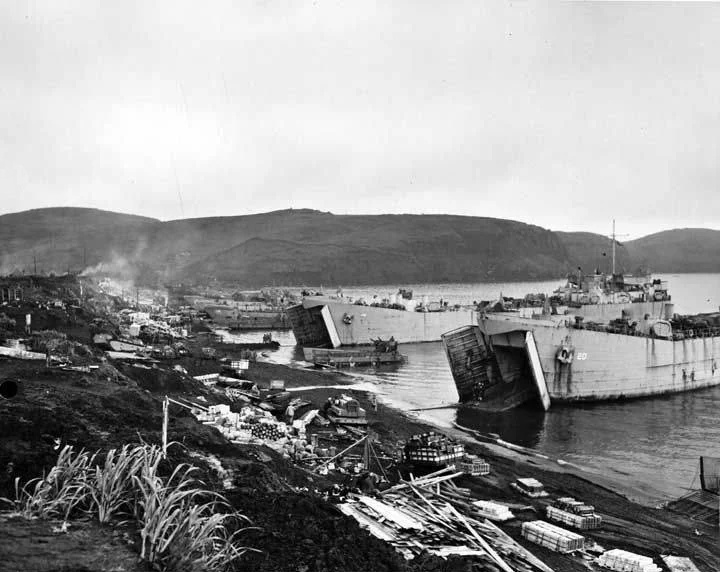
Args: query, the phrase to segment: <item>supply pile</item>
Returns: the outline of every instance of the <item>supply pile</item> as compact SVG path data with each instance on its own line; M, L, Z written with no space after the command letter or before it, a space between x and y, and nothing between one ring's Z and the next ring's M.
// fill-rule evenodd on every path
M443 435L437 434L434 432L413 435L404 448L403 452L405 461L413 464L429 466L444 466L454 462L462 460L465 455L465 450L463 445L450 440ZM483 466L478 469L483 471ZM473 469L471 460L471 470Z

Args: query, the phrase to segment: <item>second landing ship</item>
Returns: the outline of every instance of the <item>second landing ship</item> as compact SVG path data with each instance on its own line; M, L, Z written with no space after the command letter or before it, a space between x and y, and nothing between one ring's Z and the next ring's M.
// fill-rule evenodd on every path
M406 300L401 298L369 304L360 302L352 303L346 298L323 296L305 296L300 304L289 308L287 312L297 343L302 346L319 347L334 347L373 344L374 339L393 339L399 343L410 343L440 341L442 333L463 326L474 324L478 318L474 308L450 306L446 303Z

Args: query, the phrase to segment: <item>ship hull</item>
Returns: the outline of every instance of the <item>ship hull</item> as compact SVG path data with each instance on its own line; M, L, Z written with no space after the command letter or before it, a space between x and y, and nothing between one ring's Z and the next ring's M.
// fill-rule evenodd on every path
M216 324L234 330L285 330L290 329L290 324L286 314L283 310L245 310L232 306L208 306L205 309Z
M720 356L720 337L687 339L675 341L641 336L632 336L563 327L559 328L539 326L533 329L551 402L614 400L684 392L720 384L720 374L717 370L717 360ZM574 356L570 363L563 363L558 358L558 353L564 345L572 349Z
M449 330L476 323L478 314L473 310L465 309L435 312L418 312L349 304L322 297L308 297L299 305L288 309L288 316L298 344L302 346L340 346L373 344L373 340L380 338L386 340L392 337L399 343L413 343L439 341L443 333Z
M461 401L474 401L467 398L475 392L474 400L480 402L488 409L504 409L528 401L538 400L538 391L530 376L532 369L528 359L528 332L536 349L539 360L538 376L544 384L551 403L564 403L627 399L691 391L720 384L718 361L720 357L720 336L701 337L676 340L613 333L576 328L564 320L507 318L502 316L492 317L487 316L479 321L478 338L485 346L482 357L485 361L483 377L460 359L457 351L451 365ZM516 400L508 402L508 396L515 396ZM464 385L461 393L460 380Z

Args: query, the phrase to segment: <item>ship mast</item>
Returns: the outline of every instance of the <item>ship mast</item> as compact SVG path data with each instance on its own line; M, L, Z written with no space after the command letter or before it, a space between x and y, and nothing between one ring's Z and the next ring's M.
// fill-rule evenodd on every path
M615 261L615 254L616 256L615 249L615 219L613 219L612 243L612 274L614 277L616 268Z

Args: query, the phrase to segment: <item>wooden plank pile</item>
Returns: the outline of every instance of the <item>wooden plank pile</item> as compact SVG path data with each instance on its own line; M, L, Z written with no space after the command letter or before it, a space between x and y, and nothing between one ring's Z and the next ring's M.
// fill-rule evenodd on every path
M355 497L340 507L344 513L350 515L377 537L390 543L407 558L411 559L425 551L442 556L452 554L471 555L484 565L483 570L510 572L553 572L550 568L492 523L483 517L469 491L455 485L453 479L463 473L454 473L452 468L446 468L433 474L403 482L381 493L378 499L360 496Z
M479 511L479 514L490 520L503 522L515 518L515 515L511 512L507 506L490 501L479 500L472 503Z
M528 540L557 552L565 553L584 549L584 537L580 535L543 521L523 522L521 532L522 536Z
M553 506L548 506L546 510L547 512L547 517L550 519L578 529L585 530L595 529L600 527L602 519L601 516L595 514L586 516L576 514L562 510Z
M602 554L596 561L601 567L620 572L661 572L662 569L653 562L652 558L642 556L620 549L613 549Z
M700 572L693 562L688 557L680 557L668 555L662 555L661 557L665 564L671 572Z

